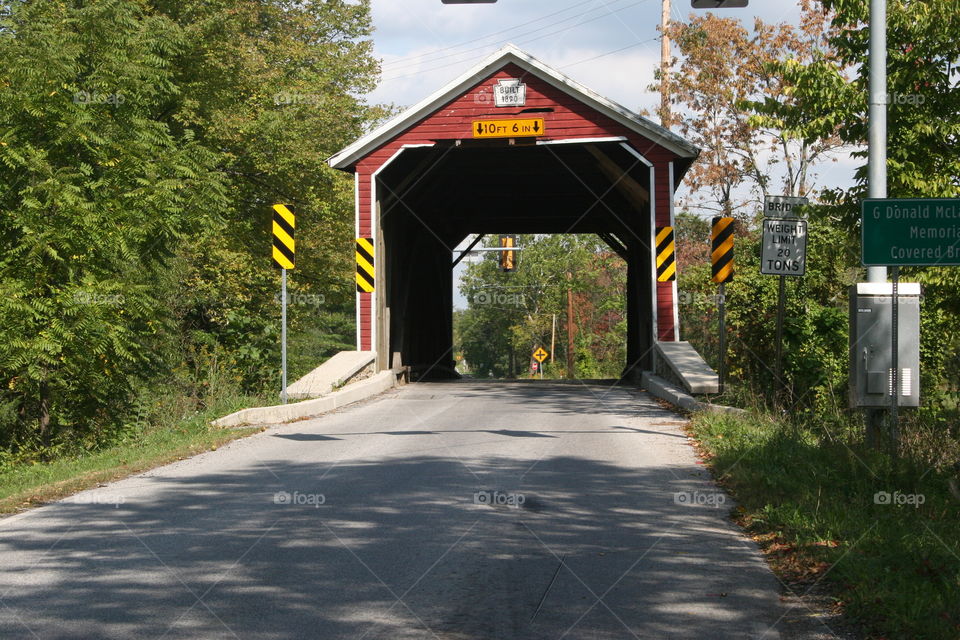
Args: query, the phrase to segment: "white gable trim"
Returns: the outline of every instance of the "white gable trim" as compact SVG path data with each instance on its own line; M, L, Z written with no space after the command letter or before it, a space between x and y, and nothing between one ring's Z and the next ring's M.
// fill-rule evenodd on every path
M358 160L384 144L392 138L410 128L506 65L512 63L633 131L648 138L681 157L694 158L699 154L699 149L681 137L614 102L607 99L545 64L513 45L508 44L474 68L423 100L394 117L328 159L329 166L339 169L349 169Z

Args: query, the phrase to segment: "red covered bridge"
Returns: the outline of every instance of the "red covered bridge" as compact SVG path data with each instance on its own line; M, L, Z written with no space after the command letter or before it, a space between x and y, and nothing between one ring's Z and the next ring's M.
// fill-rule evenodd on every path
M452 350L452 250L470 234L543 233L596 233L628 262L627 302L628 344L624 373L633 376L653 368L655 342L679 340L676 282L656 282L654 236L657 227L674 225L674 191L699 151L686 140L600 96L513 46L507 46L466 74L331 157L330 165L355 175L357 236L370 240L375 256L373 290L357 292L358 349L376 351L378 370L390 368L395 353L419 375L433 377L454 376Z

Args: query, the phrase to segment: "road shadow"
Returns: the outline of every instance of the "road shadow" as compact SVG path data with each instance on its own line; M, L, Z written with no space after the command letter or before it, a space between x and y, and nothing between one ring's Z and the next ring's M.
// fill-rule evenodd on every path
M752 544L740 536L728 519L730 504L696 463L629 468L578 455L546 455L538 461L434 449L435 455L322 459L328 447L360 446L363 436L328 432L327 420L285 426L297 432L257 435L242 444L262 453L255 459L209 471L205 466L222 451L106 487L0 522L0 637L79 638L438 638L442 639L671 638L779 638L777 584ZM586 402L558 396L544 402L554 391L527 386L507 391L502 402L526 402L537 396L546 412L577 412ZM635 446L651 434L616 426L606 430L622 446ZM572 433L484 429L507 438L574 437ZM260 448L275 438L286 438L289 455ZM410 438L454 438L448 431L409 431ZM621 397L604 399L605 412L620 412ZM633 406L631 412L664 418L662 410ZM482 393L466 384L463 393Z

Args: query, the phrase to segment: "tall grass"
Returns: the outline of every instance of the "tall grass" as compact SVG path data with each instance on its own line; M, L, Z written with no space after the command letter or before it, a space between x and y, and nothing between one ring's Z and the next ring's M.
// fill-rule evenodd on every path
M699 439L719 481L732 493L740 505L739 519L767 550L778 549L779 569L810 585L828 584L839 605L875 638L904 638L928 640L960 639L960 504L947 489L952 468L906 451L897 457L864 447L855 421L830 425L806 420L802 425L782 417L753 411L745 415L699 414L693 420L691 429Z

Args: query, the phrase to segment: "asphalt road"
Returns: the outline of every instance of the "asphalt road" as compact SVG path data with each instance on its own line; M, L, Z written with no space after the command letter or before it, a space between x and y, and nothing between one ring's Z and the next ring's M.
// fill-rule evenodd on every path
M729 520L730 500L713 485L682 432L682 420L637 390L578 384L461 382L412 385L326 416L276 427L211 452L0 521L0 638L200 638L539 639L780 638L784 623L778 583L751 542Z

